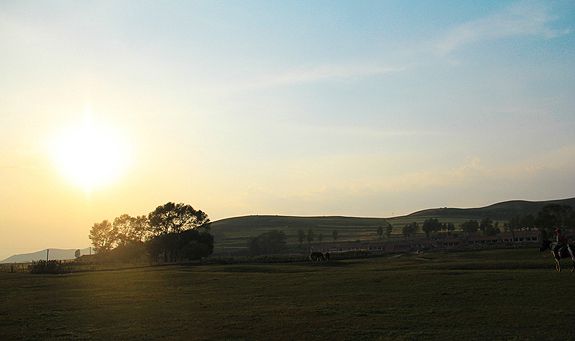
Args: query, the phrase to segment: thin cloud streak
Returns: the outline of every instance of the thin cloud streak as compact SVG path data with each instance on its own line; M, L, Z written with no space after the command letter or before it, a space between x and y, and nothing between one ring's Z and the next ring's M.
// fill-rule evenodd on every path
M261 87L285 86L316 82L328 80L346 80L370 77L384 76L393 73L405 70L405 67L396 67L373 65L357 64L355 65L323 65L307 68L295 69L276 75L267 76L262 79L255 82L256 86Z
M318 65L309 67L293 68L282 71L275 72L269 71L260 75L243 76L241 80L236 80L230 79L226 81L217 83L209 87L220 95L224 93L234 93L248 91L279 88L324 82L340 81L340 82L361 80L371 77L385 77L395 73L402 72L408 68L404 66L395 66L377 65L365 63L357 63L353 64L332 64ZM227 86L222 87L221 83L227 83ZM204 89L207 87L204 82Z
M436 52L440 55L447 55L464 45L476 42L488 40L494 40L518 36L538 36L547 39L553 38L570 33L571 29L554 29L548 25L556 20L545 5L532 2L519 2L509 7L498 13L482 18L465 23L455 28L443 36L435 45Z

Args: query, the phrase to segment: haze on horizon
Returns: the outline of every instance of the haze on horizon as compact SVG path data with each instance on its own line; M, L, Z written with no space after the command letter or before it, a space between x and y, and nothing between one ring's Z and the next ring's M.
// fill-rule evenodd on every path
M0 10L0 258L50 247L86 248L91 224L123 214L144 215L167 201L184 202L204 211L213 219L250 214L392 216L432 207L474 207L512 199L542 200L572 197L575 183L575 4L570 1L441 1L172 1L168 2L138 1L1 1ZM93 123L107 132L83 143L63 139L65 146L74 146L58 167L50 146L72 128L72 136L86 136L81 127L89 106ZM88 169L71 161L70 157L107 141L105 157L88 159L88 165L123 164L100 179L103 168Z

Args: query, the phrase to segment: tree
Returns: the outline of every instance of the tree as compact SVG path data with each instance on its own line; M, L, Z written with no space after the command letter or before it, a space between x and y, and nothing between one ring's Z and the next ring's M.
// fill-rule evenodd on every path
M149 225L147 216L142 216L132 217L127 214L124 214L114 219L113 224L114 228L118 231L119 244L124 245L130 243L139 242L143 242L147 237L149 233Z
M388 239L389 239L393 230L393 226L392 225L388 223L385 229L385 234Z
M210 221L207 215L202 210L195 210L192 206L181 203L177 204L169 202L162 206L159 206L152 212L148 216L151 233L155 236L171 233L178 233L187 230L203 227L207 228Z
M147 216L143 215L141 216L132 217L130 224L131 228L131 240L138 241L144 241L148 239L150 235L150 225Z
M214 241L213 235L212 235L206 230L201 231L197 229L191 229L179 233L178 247L179 253L179 258L185 260L193 260L208 256L213 253Z
M575 215L571 206L565 205L554 204L550 204L545 206L539 211L535 220L535 224L537 228L544 229L551 229L556 227L563 228L567 227L575 222Z
M468 220L460 225L463 232L466 233L474 233L478 231L479 227L479 223L475 220Z
M489 218L483 218L480 223L479 226L479 230L480 230L484 233L482 234L486 234L486 231L491 230L494 228L493 221Z
M338 237L338 232L337 230L333 230L332 233L332 237L334 241L338 241L337 240L339 236Z
M416 233L418 229L418 224L417 222L413 222L405 225L402 230L403 235L408 238L414 236L415 236Z
M445 226L448 233L449 234L451 234L455 229L455 225L453 223L449 222L450 223L446 223Z
M431 233L440 231L442 225L437 218L430 218L425 220L422 226L423 233L424 232L425 232L427 239Z
M384 234L384 230L383 226L379 226L377 229L377 234L380 240L381 239L382 239Z
M100 253L104 253L109 251L118 245L118 233L114 226L107 220L105 220L100 223L95 223L92 227L90 231L89 237L96 252Z
M305 231L303 229L299 229L298 232L298 239L300 246L301 246L304 241L306 237Z
M200 210L195 210L192 206L182 203L176 204L169 202L162 206L159 206L152 212L148 216L149 230L153 237L151 241L149 249L151 254L157 255L164 254L164 261L177 261L183 258L184 253L191 255L191 248L199 246L193 242L196 240L185 242L187 250L183 250L182 238L185 236L196 238L199 234L198 229L203 228L203 232L212 239L212 249L213 247L213 236L208 231L210 221L206 213ZM194 233L189 233L186 231L197 231ZM205 252L210 251L209 248Z
M249 250L252 255L269 254L280 253L285 249L286 245L286 241L287 237L283 231L270 231L259 235L249 240L248 245Z
M210 255L213 251L213 246L214 242L213 237L207 230L191 229L177 233L173 232L156 236L149 240L146 244L149 254L154 259L158 259L162 254L165 262L173 262L198 259Z
M483 233L484 235L489 236L493 236L498 234L501 232L498 226L498 222L494 223L490 218L483 218L480 223L479 228Z
M536 218L531 214L529 214L521 218L521 226L522 228L526 228L529 230L535 228L535 224Z
M307 238L308 245L312 242L314 241L315 236L313 230L310 228L309 227L307 234L306 238Z

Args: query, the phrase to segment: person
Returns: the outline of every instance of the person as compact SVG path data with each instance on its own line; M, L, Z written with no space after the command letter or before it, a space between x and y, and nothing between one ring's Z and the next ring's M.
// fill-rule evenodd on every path
M560 256L562 254L561 253L565 248L568 245L566 236L560 228L556 228L555 230L556 244L554 248L554 251L559 253Z

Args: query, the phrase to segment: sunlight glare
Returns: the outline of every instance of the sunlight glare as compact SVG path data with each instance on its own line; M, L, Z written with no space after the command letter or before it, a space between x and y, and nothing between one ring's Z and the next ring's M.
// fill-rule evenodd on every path
M58 134L52 146L53 160L63 176L74 184L83 188L86 193L90 193L95 188L109 184L118 179L128 166L130 154L128 148L128 144L116 133L112 130L95 124L90 111L86 109L83 125L69 128Z

